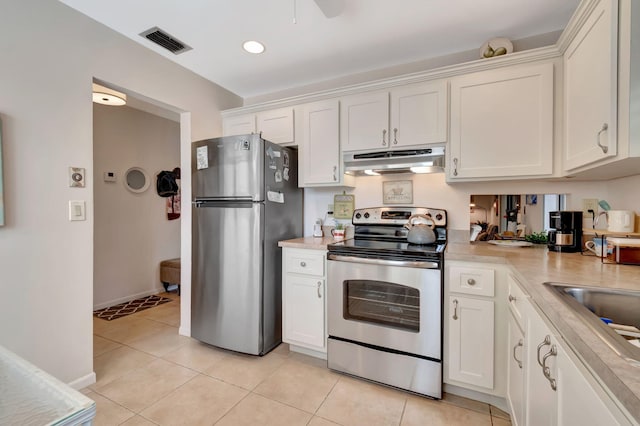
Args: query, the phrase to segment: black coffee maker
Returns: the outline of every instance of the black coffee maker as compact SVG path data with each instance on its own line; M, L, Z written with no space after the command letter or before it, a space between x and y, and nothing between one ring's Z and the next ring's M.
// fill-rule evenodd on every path
M582 211L553 211L549 213L550 223L550 230L548 236L548 246L549 250L560 252L578 252L582 250Z

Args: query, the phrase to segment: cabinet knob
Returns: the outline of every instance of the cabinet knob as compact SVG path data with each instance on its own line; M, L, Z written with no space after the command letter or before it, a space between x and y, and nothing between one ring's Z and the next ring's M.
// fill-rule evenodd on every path
M508 297L509 302L513 302L517 300L517 298L513 296L510 293Z
M306 262L302 261L300 263L301 268L302 267L306 267Z
M384 129L382 131L382 146L386 146L387 145L386 138L387 131L388 130Z
M467 281L467 284L471 286L475 285L476 283L475 279L471 278L470 277Z
M598 130L597 137L597 144L605 154L608 152L608 146L602 145L601 142L601 134L606 131L608 130L608 123L604 123L599 131Z

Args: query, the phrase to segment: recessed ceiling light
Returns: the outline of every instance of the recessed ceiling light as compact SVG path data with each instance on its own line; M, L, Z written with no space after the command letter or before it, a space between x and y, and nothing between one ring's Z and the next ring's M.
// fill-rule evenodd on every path
M251 40L250 40L243 43L243 49L249 53L258 54L262 53L266 50L263 44L257 41Z
M93 102L106 105L121 106L126 104L126 99L115 95L106 93L98 92L93 92Z

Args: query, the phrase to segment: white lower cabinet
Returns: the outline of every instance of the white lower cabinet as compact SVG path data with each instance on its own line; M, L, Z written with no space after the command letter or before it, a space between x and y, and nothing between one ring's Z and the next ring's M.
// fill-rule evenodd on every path
M486 388L493 389L494 373L494 301L477 299L452 294L449 298L449 315L447 319L449 326L449 378L455 380Z
M512 412L512 422L518 425L539 426L574 426L627 425L631 424L601 387L557 334L553 330L537 312L532 303L527 300L523 303L525 329L523 336L513 316L509 324L510 330L509 351L522 361L523 369L517 368L517 361L512 357L508 365L509 383L508 398ZM518 344L519 340L524 343L521 349Z
M444 337L444 382L449 385L503 398L506 394L506 370L502 367L506 362L506 349L507 313L505 271L504 266L472 262L450 261L446 263L445 276Z
M291 350L298 351L317 356L326 357L326 307L325 300L326 266L325 257L327 251L321 250L289 248L285 246L283 253L283 341L290 344Z
M513 425L520 426L524 424L525 368L525 358L526 350L524 334L514 317L510 314L508 325L508 339L509 357L507 367L508 380L507 387L507 400L511 413L511 420Z

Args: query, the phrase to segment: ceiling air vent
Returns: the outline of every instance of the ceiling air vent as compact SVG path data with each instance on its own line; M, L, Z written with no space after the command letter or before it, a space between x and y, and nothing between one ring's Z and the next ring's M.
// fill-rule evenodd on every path
M157 27L153 27L139 34L140 35L175 54L180 54L192 49L191 47L185 44Z

